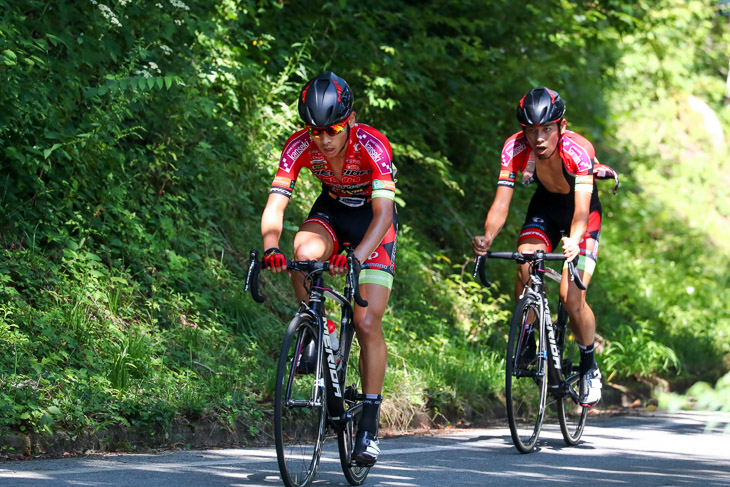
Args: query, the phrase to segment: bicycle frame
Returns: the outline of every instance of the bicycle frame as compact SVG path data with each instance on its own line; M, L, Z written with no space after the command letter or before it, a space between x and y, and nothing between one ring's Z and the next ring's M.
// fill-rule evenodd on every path
M568 391L572 392L569 387L565 387L563 373L563 365L560 351L558 347L556 324L557 320L553 322L550 312L550 306L546 295L544 281L542 276L545 272L545 261L538 256L536 259L530 263L530 279L525 285L523 296L527 293L531 295L536 301L541 302L540 311L541 316L539 318L543 324L544 330L548 340L547 352L548 356L548 389L553 395L558 394L564 395ZM566 322L561 324L566 327ZM577 401L577 397L573 398Z
M530 453L535 449L543 423L548 393L555 399L561 431L564 440L570 446L576 445L582 435L587 412L584 406L577 421L571 418L572 414L566 408L566 403L570 401L579 404L577 385L579 378L576 367L572 364L574 353L565 354L566 341L567 313L559 302L557 319L553 322L544 284L544 277L548 276L558 281L562 279L560 275L545 266L545 261L565 261L563 254L553 253L538 250L530 253L510 252L488 252L487 257L513 260L520 264L529 264L529 277L525 283L514 313L509 331L505 383L506 407L511 436L516 448L522 453ZM573 263L569 261L568 266L571 279L579 289L586 289ZM487 287L491 284L487 281L482 257L478 257L475 273ZM528 392L531 379L537 387L537 396ZM535 330L532 338L524 335L530 327ZM528 358L530 348L536 349L532 356L537 360ZM571 345L570 352L575 352ZM537 403L531 404L535 398Z
M320 272L311 277L311 287L307 289L309 296L309 303L304 299L300 304L299 314L307 314L318 323L318 345L317 356L316 381L324 390L320 367L322 354L326 354L327 377L335 397L342 398L343 392L339 383L336 358L326 320L324 303L326 299L330 299L338 303L342 309L341 330L341 345L350 346L342 343L349 332L345 327L351 325L353 313L352 307L347 297L331 288L324 286L324 280ZM346 295L351 293L351 287L347 284L345 290Z
M366 307L368 303L360 296L357 275L354 269L352 255L348 254L348 273L343 294L325 285L323 273L328 270L328 263L304 262L295 262L287 261L287 266L292 270L306 272L304 283L308 298L300 301L299 315L307 315L317 326L317 357L315 371L315 388L311 401L293 401L286 399L289 406L305 406L321 405L320 394L331 390L333 397L340 401L328 401L328 416L331 423L338 428L343 428L359 405L352 406L346 416L342 403L344 395L338 376L339 366L336 355L332 346L331 336L326 325L325 304L326 298L335 302L342 308L339 355L348 361L354 330L352 322L354 314L351 302L353 298L358 305ZM258 277L261 267L256 250L252 250L250 255L251 259L245 289L250 290L255 301L261 303L266 299L258 293ZM291 385L294 377L292 372L287 382L286 397L291 398ZM323 353L326 360L326 371L322 370Z
M537 250L528 258L518 252L488 252L486 257L514 260L519 263L530 262L530 278L525 284L521 297L528 295L541 304L539 321L544 327L548 341L548 388L553 395L570 396L577 404L578 398L569 386L580 378L577 374L566 374L558 347L557 333L565 333L566 322L558 323L559 319L553 322L550 313L549 303L546 295L543 275L547 272L545 266L545 260L557 261L564 260L563 254L547 253L541 250ZM482 256L477 258L474 277L479 276L485 286L489 287L491 283L486 278ZM579 276L573 261L568 263L570 279L574 281L579 289L586 289ZM558 313L560 319L560 309L561 305L559 302Z
M305 261L286 261L286 269L304 273L304 288L308 296L300 302L298 311L286 332L278 365L274 406L274 430L279 468L285 484L290 487L302 487L311 483L318 466L327 427L332 427L337 435L341 468L350 485L361 485L368 475L369 467L362 467L353 463L352 456L358 414L362 411L362 400L364 396L357 393L357 384L345 387L351 347L355 334L353 321L354 313L352 298L361 308L368 305L359 292L358 276L360 265L350 248L347 257L347 280L342 294L326 286L323 273L329 270L329 262ZM258 259L258 251L252 249L245 290L250 291L255 301L261 303L266 299L258 293L258 276L263 265ZM339 349L335 351L333 337L329 332L324 304L328 298L341 309ZM309 436L306 429L300 430L295 417L305 418L311 412L316 422L313 436ZM299 460L304 450L311 450L312 462L300 464ZM303 345L315 344L317 350L303 351ZM283 432L290 425L294 427L289 436ZM314 365L310 362L313 351Z

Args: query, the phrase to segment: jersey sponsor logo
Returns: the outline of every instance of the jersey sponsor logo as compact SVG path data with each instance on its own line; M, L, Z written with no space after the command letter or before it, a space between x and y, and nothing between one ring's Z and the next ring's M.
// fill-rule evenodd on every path
M511 171L505 170L501 170L500 172L499 179L507 179L514 180L516 177L516 173Z
M275 186L270 188L269 193L272 194L279 194L283 195L287 197L291 197L292 193L290 189L278 187Z
M392 181L386 181L375 179L372 183L372 190L387 190L395 192L395 183Z
M353 170L349 169L343 171L343 175L346 176L360 176L366 174L368 174L372 172L372 170Z
M379 168L382 174L390 174L392 171L391 166L391 162L385 147L378 139L364 131L360 130L357 135L366 151Z
M304 138L300 136L289 144L285 149L280 164L280 168L286 171L290 171L294 163L309 146L312 138Z
M349 185L346 187L342 185L332 185L339 190L344 193L355 194L360 193L370 186L370 182L366 182L362 183Z
M365 144L365 149L373 160L382 170L386 170L390 172L386 161L384 161L384 155L382 150L370 141Z
M567 137L564 137L563 142L563 153L569 156L576 166L575 169L579 172L589 171L592 167L592 161L587 151L579 145Z
M293 189L295 183L292 179L283 177L275 177L273 181L272 185L282 187L288 187L292 189Z
M331 177L333 176L333 172L329 170L325 169L319 169L317 170L312 170L313 174L319 177Z
M341 203L347 206L354 207L358 207L362 206L366 203L366 199L364 198L346 197L339 197L338 200Z
M376 250L369 256L367 260L377 259L375 258L377 258L379 254L377 250Z
M543 219L539 217L533 217L533 222L540 223L544 223L544 219Z
M515 157L521 153L528 148L528 144L527 144L525 139L520 137L512 140L508 141L504 147L501 156L501 163L503 167L507 167L511 161Z
M342 183L345 184L353 184L358 182L359 180L360 179L356 177L344 176L342 178Z
M318 169L316 170L326 169L327 165L326 161L322 160L313 160L312 159L311 164L312 169Z
M361 167L357 164L349 164L349 163L345 165L345 169L348 170L359 170L360 168Z

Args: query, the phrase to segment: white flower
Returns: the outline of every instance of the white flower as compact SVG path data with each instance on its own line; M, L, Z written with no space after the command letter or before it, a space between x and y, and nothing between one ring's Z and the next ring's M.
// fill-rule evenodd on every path
M691 295L695 292L695 288L692 286L687 286L686 289L687 294Z
M164 45L160 45L160 49L162 50L165 55L169 55L172 53L172 49L168 46L163 44Z
M177 25L179 26L182 25L183 22L181 20L177 19L175 19L176 26Z
M161 8L163 8L163 5L160 3L156 3L156 5L155 3L156 7Z
M98 4L98 7L104 17L113 25L118 27L122 27L122 25L112 10L106 5L102 4Z
M169 2L172 6L185 10L189 10L189 7L184 3L180 0L169 0Z

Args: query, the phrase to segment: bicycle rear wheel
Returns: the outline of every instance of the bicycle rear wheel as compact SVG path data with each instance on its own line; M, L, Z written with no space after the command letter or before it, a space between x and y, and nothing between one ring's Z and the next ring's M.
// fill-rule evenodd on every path
M350 352L343 357L339 374L344 394L344 409L347 420L338 432L338 443L340 460L343 473L350 485L362 485L370 471L370 467L360 467L352 463L352 455L355 440L358 430L359 419L362 412L362 404L360 398L361 385L358 367L359 363L359 347L352 340L352 332L351 330L346 349Z
M559 317L556 326L558 330L557 344L561 352L562 374L564 380L563 385L563 392L558 396L557 407L560 426L563 437L567 445L573 446L579 443L583 433L589 408L580 405L577 401L580 391L580 374L579 370L580 354L579 348L574 336L567 324L567 314L561 306L559 310Z
M540 433L546 407L547 389L547 381L546 342L544 338L544 328L541 324L540 303L529 296L525 296L518 303L512 321L509 334L506 367L506 407L511 435L516 448L522 453L529 453L534 450ZM528 340L525 336L526 325L533 320L536 351L534 361L524 357L524 349Z
M310 485L316 473L324 440L326 409L326 397L320 385L316 383L316 370L304 372L304 367L297 368L307 341L317 337L317 325L308 316L298 315L290 323L284 338L277 372L274 408L274 431L278 463L282 479L287 487L304 487ZM321 368L321 364L317 364L317 368Z

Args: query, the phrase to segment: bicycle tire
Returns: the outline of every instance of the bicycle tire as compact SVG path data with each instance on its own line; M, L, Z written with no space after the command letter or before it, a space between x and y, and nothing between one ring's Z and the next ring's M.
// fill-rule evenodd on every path
M557 344L561 354L563 385L563 392L559 396L557 402L558 415L562 435L565 442L568 446L574 446L579 443L583 433L589 408L579 404L572 398L580 395L580 377L579 368L580 354L578 345L568 325L567 314L561 305L556 326L558 330L557 337ZM571 394L568 389L573 390Z
M306 487L312 483L318 467L325 435L326 403L326 396L320 385L316 384L317 373L301 373L297 371L297 365L302 353L302 344L308 333L316 341L318 327L311 318L305 315L297 315L291 322L285 334L277 370L274 409L274 432L278 464L284 484L288 487ZM321 368L321 363L317 363L317 368ZM298 405L291 402L299 401Z
M508 421L513 442L518 451L525 454L534 451L542 427L547 401L547 356L545 334L540 310L542 305L531 296L524 296L518 303L511 323L507 351L505 387ZM536 355L534 365L524 366L517 362L520 355L523 331L531 310L534 314L534 324L536 344Z
M352 344L354 331L350 328L348 335L341 346L347 352L341 359L339 375L344 393L343 402L343 409L347 418L344 428L340 428L337 433L340 461L343 473L349 484L355 486L363 484L369 473L370 467L357 466L352 463L352 454L357 433L360 415L362 411L361 404L357 399L360 389L359 370L353 369L348 378L349 362L355 357L354 364L359 365L359 352L353 351Z

